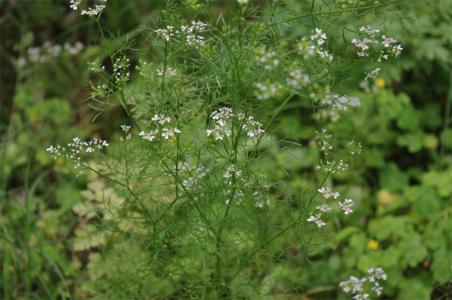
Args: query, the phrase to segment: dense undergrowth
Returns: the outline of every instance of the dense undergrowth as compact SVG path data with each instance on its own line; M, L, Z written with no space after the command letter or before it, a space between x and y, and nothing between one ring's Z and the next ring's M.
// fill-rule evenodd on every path
M419 2L397 1L87 1L72 0L65 2L1 2L0 26L17 30L2 37L2 61L16 77L2 80L2 98L0 219L1 299L368 299L449 299L451 292L452 163L450 23L452 19L450 1Z

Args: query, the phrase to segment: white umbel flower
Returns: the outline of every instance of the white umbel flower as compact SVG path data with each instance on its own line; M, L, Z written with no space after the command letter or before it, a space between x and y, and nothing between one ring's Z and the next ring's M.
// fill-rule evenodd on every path
M321 215L319 212L319 214L308 216L310 217L306 220L309 222L313 222L320 228L326 225L326 223L321 219Z
M339 205L341 209L344 213L346 215L347 215L353 212L353 200L351 199L346 199L342 202L339 202Z
M333 192L327 187L323 187L319 189L318 188L318 192L322 194L322 196L326 199L332 198L337 199L340 195L340 193L338 192Z

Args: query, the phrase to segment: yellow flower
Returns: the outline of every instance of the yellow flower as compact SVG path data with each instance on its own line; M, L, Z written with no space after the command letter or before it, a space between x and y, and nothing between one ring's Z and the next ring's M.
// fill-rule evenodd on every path
M388 190L386 189L382 189L378 191L377 196L377 200L379 205L384 206L388 205L394 202L394 199L395 195Z
M375 81L375 85L379 88L384 88L385 86L385 80L381 78L377 78Z
M371 240L367 243L367 247L372 250L374 250L378 249L379 244L377 240L371 239L373 240Z
M438 138L436 136L432 135L426 135L424 139L424 147L434 150L438 148Z
M34 110L33 110L29 112L29 118L31 122L32 123L36 123L39 119L37 112Z
M65 161L66 160L62 157L58 157L56 160L56 164L59 166L60 166L64 165Z

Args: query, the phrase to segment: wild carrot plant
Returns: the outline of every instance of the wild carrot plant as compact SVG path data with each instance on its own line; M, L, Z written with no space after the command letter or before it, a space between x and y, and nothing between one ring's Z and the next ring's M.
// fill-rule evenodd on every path
M335 191L329 176L343 173L354 166L354 156L361 152L361 144L351 136L332 136L327 124L347 117L360 107L360 98L346 93L361 81L362 88L370 92L378 87L375 78L385 62L401 55L402 47L398 41L373 25L361 24L340 37L331 35L313 18L313 24L304 26L302 32L293 32L289 25L299 17L285 18L277 5L271 2L267 11L256 10L246 1L237 1L237 15L231 18L205 18L200 10L192 16L183 16L178 5L171 4L157 15L151 24L143 25L144 43L137 45L128 44L88 64L92 72L90 105L101 113L118 106L126 113L129 122L117 128L118 136L98 138L84 141L76 137L66 145L49 146L48 153L71 160L78 175L96 176L95 183L84 193L85 201L72 209L91 226L81 228L79 237L103 236L76 244L79 250L106 245L124 250L124 242L145 255L130 258L136 271L135 277L130 283L136 292L143 285L155 285L155 290L146 288L146 297L137 292L134 297L171 298L236 299L258 297L268 259L277 258L287 245L275 243L282 239L294 239L306 252L324 226L338 224L338 220L353 213L356 203L347 196ZM316 150L318 162L316 170L311 170L317 186L303 190L296 194L287 194L283 183L272 180L268 173L260 168L260 161L267 159L288 145L295 148L310 147ZM279 135L274 125L282 113L290 107L302 106L309 110L308 117L319 125L315 138L310 145L291 143ZM108 284L95 286L94 294L104 294L113 298L131 294L129 286L122 291L108 290L122 274L106 274ZM101 14L108 2L100 1L95 6L86 8L80 12L96 19L100 37L105 37L108 31L101 23ZM358 60L363 60L362 77L349 83L342 72ZM382 4L344 8L343 13L379 8ZM350 281L340 285L347 292L361 295L361 290L350 286ZM78 10L81 2L70 0L71 9ZM175 293L166 286L176 284L182 288ZM379 284L374 287L377 294L382 292ZM342 13L332 7L331 13Z

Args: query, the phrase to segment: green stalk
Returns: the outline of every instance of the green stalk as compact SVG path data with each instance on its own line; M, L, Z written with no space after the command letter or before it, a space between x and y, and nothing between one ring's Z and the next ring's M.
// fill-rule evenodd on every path
M347 9L318 12L312 12L302 15L286 19L279 22L271 23L268 25L271 26L278 25L284 23L290 22L296 20L312 16L320 16L324 15L341 14L339 13L358 11L372 9L380 8L404 2L407 0L398 0L396 1L392 1L387 3L383 3L376 5L370 6L356 7Z
M231 281L235 279L247 264L260 250L264 248L283 235L292 228L296 226L300 221L302 217L303 216L301 216L287 226L282 229L277 233L269 239L260 245L246 257L244 261L240 264L238 269L234 274L231 279ZM316 190L310 198L309 197L308 204L310 204L318 194L317 188ZM321 187L325 183L328 178L330 174L329 172L324 178L319 186Z

